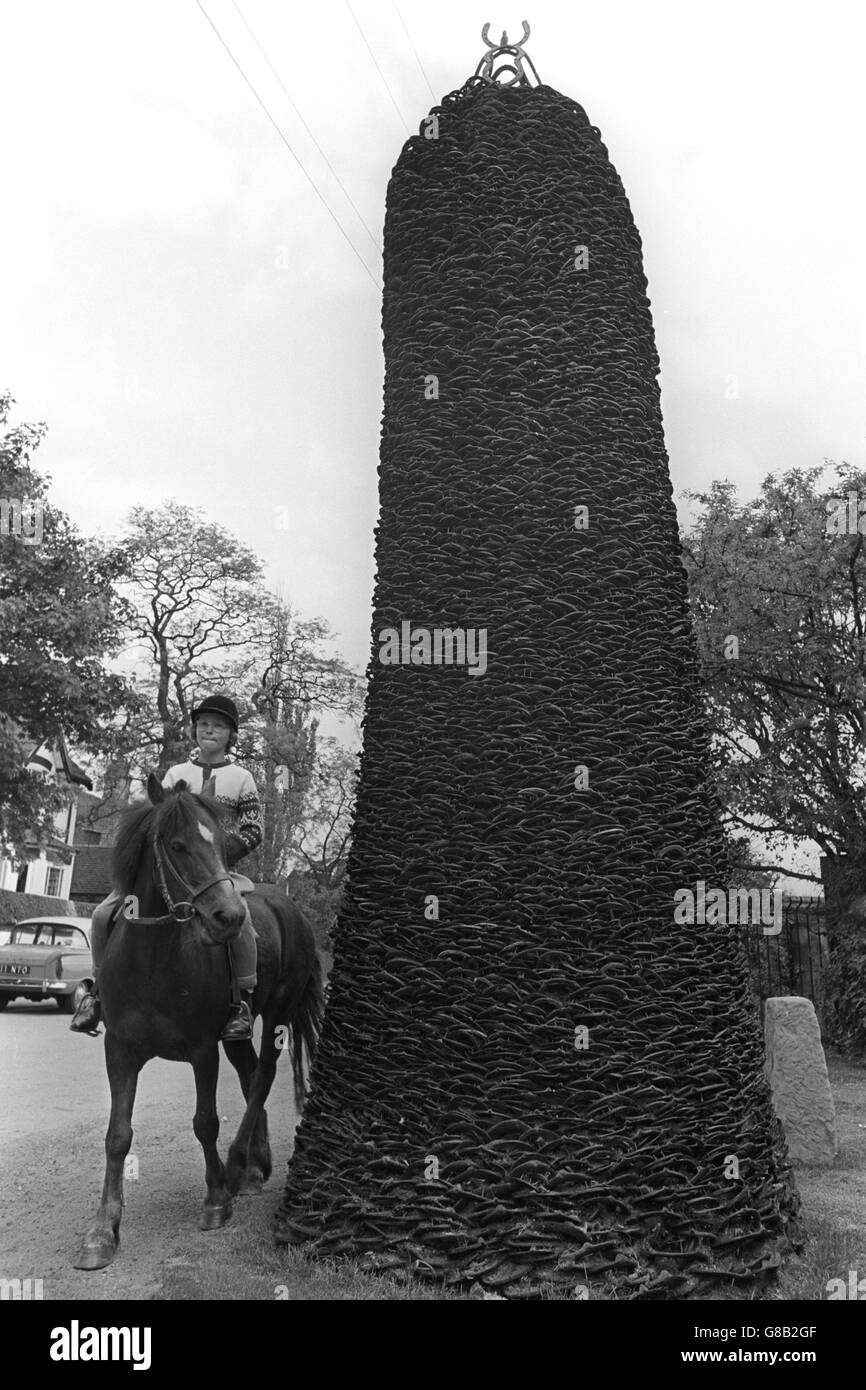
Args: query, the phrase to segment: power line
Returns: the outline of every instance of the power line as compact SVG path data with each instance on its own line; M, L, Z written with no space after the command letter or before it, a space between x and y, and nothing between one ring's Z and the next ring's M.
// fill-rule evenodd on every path
M415 57L416 61L430 92L431 97L435 103L439 101L433 89L408 29L403 18L396 0L393 0L393 5L406 35Z
M381 254L380 245L329 159L282 80L279 73L269 58L236 1L232 0L233 6L241 19L250 35L276 79L295 112L360 221L377 251Z
M366 47L387 91L407 134L411 136L411 132L399 107L393 92L367 40L363 30L348 0L346 0L347 7L360 33Z
M211 27L231 60L284 144L343 236L378 291L380 287L366 262L361 256L339 219L327 203L313 180L296 154L288 140L273 117L208 14L200 0L195 0L198 7Z

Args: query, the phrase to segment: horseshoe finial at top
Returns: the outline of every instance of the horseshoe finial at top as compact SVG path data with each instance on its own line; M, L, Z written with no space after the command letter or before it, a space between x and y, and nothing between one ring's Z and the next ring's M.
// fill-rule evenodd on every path
M525 19L522 23L523 34L520 43L509 43L507 31L503 30L500 42L496 44L489 40L490 23L485 23L482 29L482 40L490 51L482 58L476 70L476 75L488 82L504 86L519 85L532 86L523 68L523 62L527 62L538 84L541 80L530 58L524 51L524 46L530 35L530 26ZM495 60L502 57L507 57L513 60L494 69ZM512 74L510 80L501 80L506 73Z
M494 49L498 47L505 48L509 46L507 31L503 30L501 39L498 45L490 42L488 38L490 27L490 22L484 24L482 31L482 39L489 48ZM521 48L525 44L529 37L531 32L529 24L524 20L522 24L523 33L521 41L516 47Z

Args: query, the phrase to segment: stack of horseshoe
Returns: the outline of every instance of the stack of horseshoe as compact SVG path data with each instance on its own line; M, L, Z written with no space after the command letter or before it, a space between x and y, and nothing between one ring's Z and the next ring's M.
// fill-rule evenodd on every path
M638 231L604 143L580 106L547 86L508 88L471 78L405 144L388 186L383 321L386 362L372 646L355 828L323 1037L277 1223L276 1238L324 1256L351 1254L371 1269L512 1296L683 1298L767 1279L799 1239L797 1193L763 1073L763 1048L736 926L675 923L674 892L697 885L727 886L728 868L708 766L708 740L656 379L659 370ZM487 632L487 666L381 661L381 633L404 624Z

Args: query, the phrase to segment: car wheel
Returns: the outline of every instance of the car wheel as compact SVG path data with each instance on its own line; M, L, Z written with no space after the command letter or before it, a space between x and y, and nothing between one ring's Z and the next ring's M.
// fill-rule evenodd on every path
M5 1010L7 1006L12 1000L7 996L0 996L0 1011Z
M58 997L57 1001L61 1012L68 1014L74 1014L85 996L93 987L91 981L82 981L77 984L72 994Z

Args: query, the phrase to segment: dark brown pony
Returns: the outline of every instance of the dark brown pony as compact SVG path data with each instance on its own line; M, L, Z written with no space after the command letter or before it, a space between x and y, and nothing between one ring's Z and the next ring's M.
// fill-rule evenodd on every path
M112 857L113 883L126 900L109 937L99 979L105 1034L105 1054L112 1101L106 1140L106 1171L101 1204L76 1253L75 1268L100 1269L113 1260L119 1241L124 1163L132 1142L132 1115L139 1071L153 1057L189 1062L194 1070L197 1100L193 1128L205 1154L206 1194L199 1226L205 1231L220 1228L231 1216L233 1194L260 1191L272 1168L265 1103L273 1083L279 1052L291 1043L295 1098L299 1110L304 1100L304 1052L311 1063L321 1025L323 1004L321 970L312 929L303 914L278 890L251 893L247 898L258 945L258 984L253 997L253 1012L263 1018L260 1056L249 1041L224 1044L225 1051L238 1073L247 1107L224 1166L216 1149L219 1126L216 1098L219 1058L218 1041L230 1009L230 979L227 948L239 934L245 918L244 900L225 869L223 824L216 801L190 792L183 781L167 792L152 774L147 783L148 801L128 811L120 829Z

